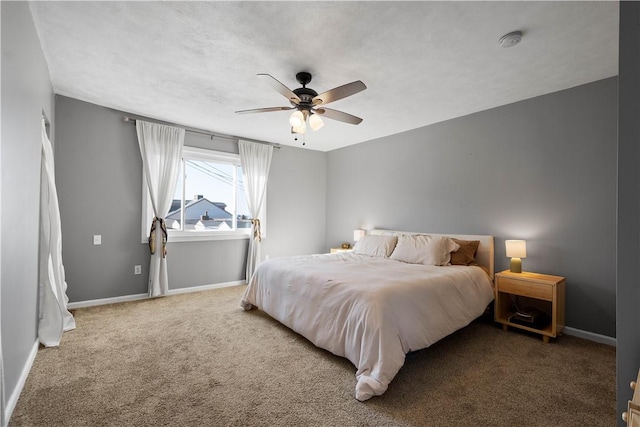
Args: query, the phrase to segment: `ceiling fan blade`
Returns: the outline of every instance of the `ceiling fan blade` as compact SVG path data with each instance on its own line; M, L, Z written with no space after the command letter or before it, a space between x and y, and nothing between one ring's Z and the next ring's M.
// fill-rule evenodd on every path
M318 95L313 98L313 104L318 105L325 104L336 101L355 94L367 88L366 86L362 81L358 80L335 88L324 92Z
M363 119L347 113L332 109L326 108L316 108L313 112L330 119L336 120L350 124L356 125L362 122Z
M250 113L256 113L267 112L280 111L291 110L297 107L266 107L268 108L263 108L244 110L235 111L235 113L241 114Z
M257 74L262 80L273 88L285 97L291 102L295 103L296 105L300 103L300 98L291 90L272 76L268 74Z

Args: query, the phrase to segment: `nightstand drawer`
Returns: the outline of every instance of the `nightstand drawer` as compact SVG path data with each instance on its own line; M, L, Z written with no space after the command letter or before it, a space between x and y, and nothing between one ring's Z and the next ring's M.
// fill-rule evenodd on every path
M553 301L553 287L550 285L517 280L500 277L498 281L498 291L518 295L545 300Z

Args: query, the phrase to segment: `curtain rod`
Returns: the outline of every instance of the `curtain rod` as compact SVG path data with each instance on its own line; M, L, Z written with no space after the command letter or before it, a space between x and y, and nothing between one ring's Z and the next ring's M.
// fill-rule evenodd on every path
M246 138L243 138L232 136L220 134L214 134L210 132L206 132L199 130L191 128L187 128L183 126L175 125L178 127L182 127L186 132L208 136L209 136L212 141L214 137L219 138L237 141L241 139L247 141L261 144L270 145L277 149L281 148L280 144L278 144ZM124 121L126 122L135 124L135 121L138 119L127 116L123 116ZM144 119L146 121L152 122L151 121Z

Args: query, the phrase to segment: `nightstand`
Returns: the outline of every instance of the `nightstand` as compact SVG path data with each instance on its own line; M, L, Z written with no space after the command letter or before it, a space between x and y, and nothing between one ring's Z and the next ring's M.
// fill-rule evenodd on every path
M555 338L560 335L564 327L565 319L565 286L566 282L564 277L554 276L529 272L515 273L506 270L495 274L495 300L494 315L495 321L502 324L505 331L509 326L541 334L544 342L548 343L550 337ZM514 297L520 308L527 306L535 307L550 315L550 322L540 328L510 321L511 316L515 313Z
M352 248L345 249L343 248L331 248L330 251L330 253L350 252L354 249Z

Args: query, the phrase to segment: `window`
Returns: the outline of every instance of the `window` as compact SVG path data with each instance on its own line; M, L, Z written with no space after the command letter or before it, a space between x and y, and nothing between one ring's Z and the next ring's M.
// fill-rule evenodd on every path
M239 155L185 146L174 197L168 213L165 218L170 241L212 240L219 239L247 238L250 234L251 226L251 219L245 198L242 171ZM145 179L143 188L146 204L143 208L143 242L146 242L153 213ZM264 215L261 215L261 224L264 230Z

